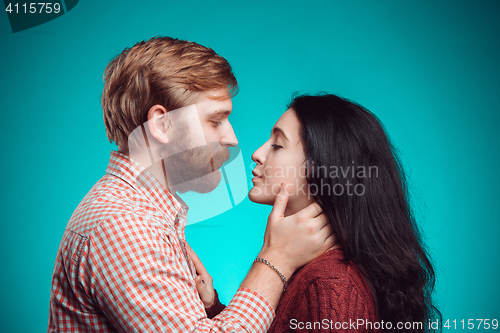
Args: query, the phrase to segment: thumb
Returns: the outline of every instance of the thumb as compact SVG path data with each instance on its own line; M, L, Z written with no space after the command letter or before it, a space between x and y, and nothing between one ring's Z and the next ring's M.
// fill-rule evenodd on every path
M206 283L202 278L201 276L197 276L195 279L196 284L198 291L203 290L206 288Z
M273 208L269 216L269 221L276 221L281 219L284 218L284 213L288 202L289 196L286 190L286 185L282 182L281 185L280 191L277 195L275 201L273 205Z

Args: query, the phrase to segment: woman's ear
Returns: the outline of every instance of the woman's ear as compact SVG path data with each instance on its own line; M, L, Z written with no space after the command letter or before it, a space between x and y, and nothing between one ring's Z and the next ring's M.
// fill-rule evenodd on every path
M168 131L169 125L169 117L167 109L161 105L154 105L149 109L148 114L148 129L152 136L162 143L169 143L169 135Z

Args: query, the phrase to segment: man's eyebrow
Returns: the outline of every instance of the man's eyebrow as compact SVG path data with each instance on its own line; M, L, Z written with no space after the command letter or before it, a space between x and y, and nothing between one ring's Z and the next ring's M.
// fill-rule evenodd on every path
M281 128L277 127L275 127L272 129L272 133L281 133L284 137L285 139L289 141L289 140L286 136L284 132Z
M210 117L222 115L223 116L229 116L231 114L231 110L216 110L212 111L209 115Z

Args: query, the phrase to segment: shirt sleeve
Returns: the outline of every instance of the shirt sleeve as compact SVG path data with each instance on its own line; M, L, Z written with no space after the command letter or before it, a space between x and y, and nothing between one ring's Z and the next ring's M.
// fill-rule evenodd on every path
M81 251L79 267L79 277L80 285L89 299L89 303L95 307L94 311L102 311L111 324L120 332L266 332L274 316L274 310L264 298L249 289L239 289L233 299L223 311L212 319L208 318L197 292L194 280L177 237L162 226L153 226L143 219L129 216L118 216L101 222L88 237Z

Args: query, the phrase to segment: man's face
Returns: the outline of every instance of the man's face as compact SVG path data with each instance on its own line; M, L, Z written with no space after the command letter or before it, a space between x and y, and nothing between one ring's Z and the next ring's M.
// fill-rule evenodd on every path
M227 89L221 89L201 93L197 101L196 106L200 122L202 127L206 142L216 146L215 148L227 151L228 146L229 147L237 146L238 142L228 118L232 111L232 102L229 96Z
M220 166L230 157L228 147L236 146L238 142L228 118L232 111L232 102L226 89L202 92L197 100L196 107L197 116L184 113L176 120L176 125L169 146L175 145L175 149L178 153L165 159L165 168L169 185L172 191L183 192L191 191L206 193L215 189L221 180Z

